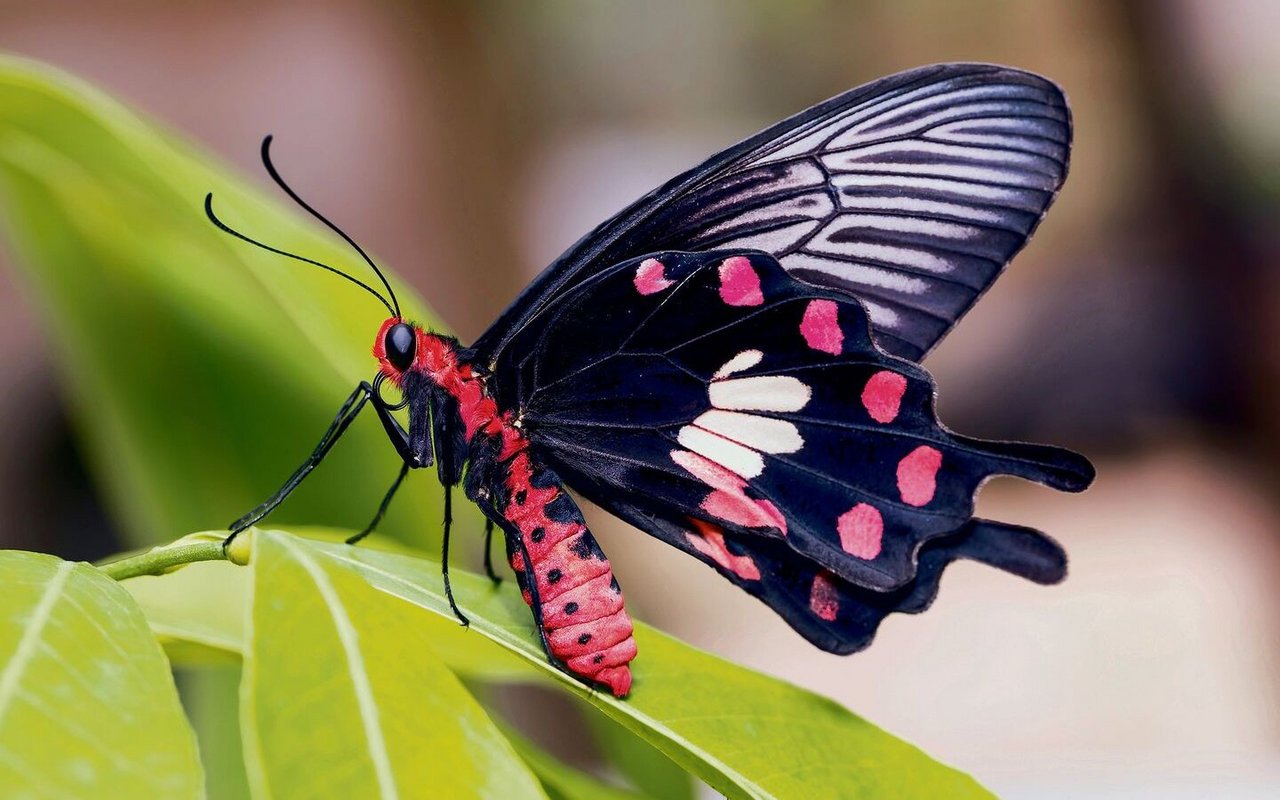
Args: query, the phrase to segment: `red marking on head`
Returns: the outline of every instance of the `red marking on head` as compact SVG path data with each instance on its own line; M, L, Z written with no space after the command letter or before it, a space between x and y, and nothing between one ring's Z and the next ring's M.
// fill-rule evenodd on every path
M868 380L860 397L864 406L871 418L881 423L890 423L896 418L900 410L900 406L907 384L906 378L898 373L883 370L873 374Z
M897 483L903 502L916 507L926 506L933 498L936 490L936 475L942 463L942 453L931 446L923 445L916 448L899 462L897 469Z
M690 518L690 522L697 532L686 532L686 538L695 549L726 570L745 580L760 580L761 574L753 559L748 556L735 555L728 550L722 530L715 526L702 520Z
M389 317L382 323L376 335L372 350L372 354L379 363L379 371L395 384L399 386L403 377L402 372L392 365L386 358L386 335L390 328L402 321L399 317Z
M814 614L827 621L831 622L836 620L839 610L839 598L838 591L832 580L830 573L820 572L814 577L811 589L810 607Z
M763 304L760 279L748 258L740 256L734 256L725 260L719 267L720 288L719 293L723 302L732 306L754 306Z
M840 516L837 522L837 527L842 547L847 552L861 559L873 559L881 552L883 533L883 521L881 513L873 506L863 503L859 503Z
M662 291L670 287L674 282L664 277L665 266L656 259L650 258L644 260L639 266L634 277L634 284L637 291L642 295L651 295Z
M837 355L842 351L844 337L838 321L838 306L833 300L815 299L808 303L801 322L800 330L807 344L813 349Z
M787 524L784 517L772 503L766 500L754 500L743 491L748 484L745 479L702 456L686 450L672 450L669 457L699 480L711 487L713 491L703 500L701 507L708 513L722 520L741 526L775 528L785 535L787 531Z

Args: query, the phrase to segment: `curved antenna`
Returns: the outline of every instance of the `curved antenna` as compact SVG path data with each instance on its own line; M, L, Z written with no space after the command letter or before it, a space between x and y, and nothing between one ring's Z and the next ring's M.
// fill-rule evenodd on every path
M210 221L223 232L267 251L316 266L336 274L350 281L367 291L379 300L396 318L400 317L398 308L394 308L384 297L367 284L336 268L308 258L276 248L254 239L233 229L218 218L215 213L212 206L212 191L205 196L205 212Z
M398 301L390 284L385 276L375 263L360 246L344 231L301 198L283 179L271 162L269 149L274 136L268 134L262 142L261 153L263 164L271 177L283 191L300 206L344 239L365 261L377 275L386 289L395 307L394 311L395 317L400 318Z

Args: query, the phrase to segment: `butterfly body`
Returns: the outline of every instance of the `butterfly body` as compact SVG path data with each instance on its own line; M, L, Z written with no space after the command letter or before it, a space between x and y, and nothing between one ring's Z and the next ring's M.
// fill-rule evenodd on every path
M510 563L527 604L532 608L547 655L559 666L587 683L605 686L617 696L626 696L632 683L628 664L636 654L632 623L624 607L622 591L605 556L558 476L539 459L510 410L501 410L486 390L486 383L454 339L409 326L415 338L412 361L402 370L387 357L388 332L403 324L398 317L385 320L372 350L382 374L400 388L409 405L409 443L423 441L430 426L439 476L446 487L463 482L465 494L503 531Z
M1060 89L1037 75L991 65L943 64L904 72L844 93L761 132L663 185L596 228L547 268L471 347L403 321L389 283L377 272L391 298L333 267L284 253L340 274L378 297L391 312L374 340L379 377L356 388L311 458L276 496L234 524L237 533L273 509L324 454L363 406L371 402L404 463L371 528L409 469L436 465L444 487L458 486L504 534L509 560L551 661L576 678L623 696L630 690L635 643L618 581L566 487L633 526L689 554L765 603L814 645L836 654L861 650L890 613L919 613L933 601L945 566L957 559L976 560L1039 583L1055 583L1066 574L1066 555L1054 541L1034 529L973 517L976 492L990 476L1011 475L1069 492L1085 489L1095 473L1084 457L1052 446L976 440L953 433L936 419L934 380L919 362L992 283L1031 235L1066 177L1071 119ZM401 389L410 416L406 432L377 389L387 379ZM264 146L264 161L275 180L308 210L342 233L295 195L274 171ZM449 500L446 492L445 589L452 603L448 580ZM220 223L206 198L206 212L224 231L278 253Z

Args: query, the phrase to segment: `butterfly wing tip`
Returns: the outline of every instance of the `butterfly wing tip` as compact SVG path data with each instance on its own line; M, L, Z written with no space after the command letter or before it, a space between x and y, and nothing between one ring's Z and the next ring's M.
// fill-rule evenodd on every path
M1096 469L1090 460L1081 454L1064 450L1063 474L1060 488L1065 491L1072 492L1082 492L1090 486L1096 478Z
M975 519L970 522L970 533L966 556L1041 585L1054 585L1065 580L1068 570L1068 559L1065 551L1059 543L1040 531L1032 528L988 520Z

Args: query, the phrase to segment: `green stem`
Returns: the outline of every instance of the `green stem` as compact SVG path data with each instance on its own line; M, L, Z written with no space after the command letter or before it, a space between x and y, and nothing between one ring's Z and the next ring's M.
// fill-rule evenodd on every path
M157 575L179 566L202 561L227 560L221 541L210 541L157 548L136 556L126 558L101 566L100 570L117 581L145 575Z

